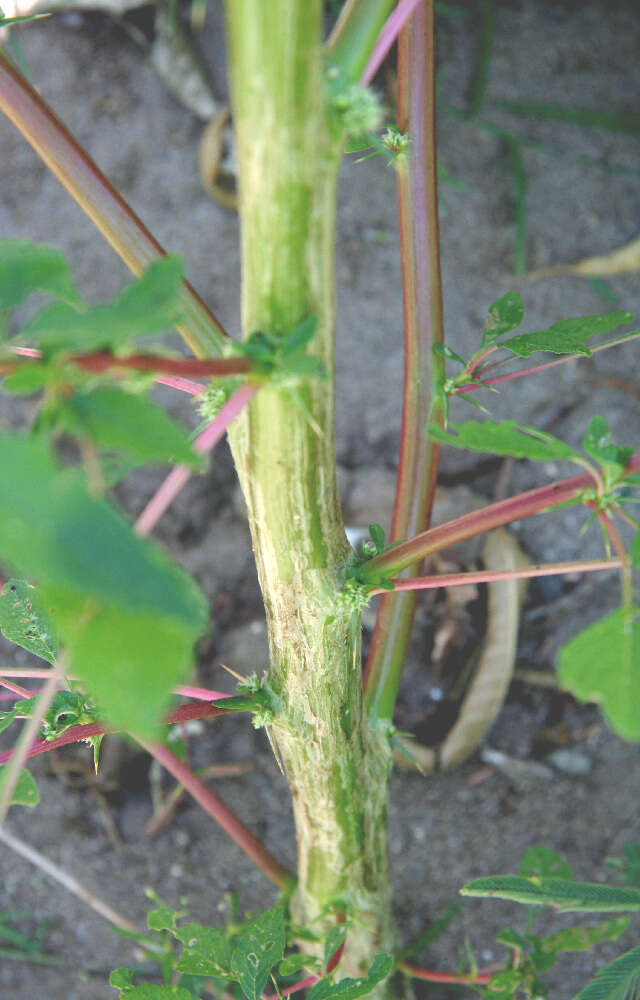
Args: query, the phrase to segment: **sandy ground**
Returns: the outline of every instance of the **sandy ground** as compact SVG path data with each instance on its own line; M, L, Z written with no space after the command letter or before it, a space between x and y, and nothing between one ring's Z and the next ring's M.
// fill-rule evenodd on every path
M390 849L400 926L407 939L453 900L464 881L483 874L516 871L525 848L542 842L566 854L580 879L604 878L604 860L628 841L640 840L640 753L605 730L595 709L576 706L562 695L516 683L488 742L525 762L544 760L554 744L548 730L558 725L569 749L579 750L589 772L577 778L552 769L513 780L500 773L485 774L478 754L454 774L430 778L397 772L392 779ZM638 137L510 115L498 106L501 100L542 101L633 112L640 83L640 23L628 3L529 1L497 4L497 33L482 118L554 147L555 153L524 149L529 191L527 261L531 268L607 252L638 235L640 180L605 166L638 167ZM36 85L165 246L184 254L190 279L233 333L239 324L238 231L236 216L212 202L199 185L196 160L201 123L172 100L137 46L107 17L73 15L30 27L19 36ZM105 802L119 839L105 821L105 803L84 781L69 789L59 779L66 756L57 757L57 778L43 760L35 765L44 801L36 812L13 810L8 826L134 920L143 923L146 885L174 904L187 895L195 919L216 923L224 893L237 888L244 907L264 907L273 899L272 888L205 815L189 804L154 841L144 833L152 808L144 759L128 758ZM394 172L376 160L344 167L338 220L337 449L353 519L386 519L399 429L402 368L400 272L396 242ZM514 185L502 140L475 124L441 115L440 161L462 186L443 186L441 212L445 312L449 343L463 355L474 349L489 303L510 288L520 288L530 330L569 316L640 307L638 274L615 278L608 285L618 304L612 305L586 280L565 276L528 284L514 279ZM260 601L229 457L221 452L209 474L188 487L158 533L211 596L215 626L202 654L201 679L218 686L223 657L239 669L262 669L266 652ZM0 997L15 1000L102 1000L116 995L106 984L109 969L132 961L132 948L102 920L23 861L1 851L0 910L24 910L51 922L45 947L66 963L63 968L0 961ZM126 280L126 270L9 124L0 121L3 179L0 195L0 233L58 244L70 254L80 288L92 299L110 295ZM636 346L631 345L523 382L491 403L495 416L513 415L578 443L591 413L604 413L622 444L640 442ZM226 800L283 860L293 864L292 824L287 790L262 735L225 719L193 741L194 762L248 760L254 765L246 776L219 785ZM550 581L531 590L524 618L518 667L548 668L561 641L616 604L617 581ZM422 959L433 968L455 969L466 936L481 965L502 956L494 934L509 921L522 928L525 915L515 906L473 902ZM467 18L438 18L438 66L442 104L464 105L477 40L479 3L466 3ZM562 559L602 551L597 531L577 537L583 516L571 510L515 527L533 560ZM637 926L617 945L562 961L550 978L552 998L568 1000L605 959L637 943ZM454 452L443 456L443 483L492 498L501 465ZM406 719L413 699L426 706L434 680L418 672L437 612L425 603L412 654L413 689L402 696L399 713ZM223 87L221 17L215 4L205 34L206 58L218 86ZM138 510L162 474L156 469L139 476L121 495L130 511ZM545 481L556 470L519 463L510 473L514 491ZM193 420L186 404L167 396L171 409ZM23 418L3 405L3 420L16 424ZM593 157L603 165L587 167L578 157ZM436 986L428 992L434 999L448 994Z

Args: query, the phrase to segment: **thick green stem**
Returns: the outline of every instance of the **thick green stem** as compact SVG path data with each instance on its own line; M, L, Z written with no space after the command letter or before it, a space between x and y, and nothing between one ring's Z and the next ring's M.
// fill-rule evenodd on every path
M306 318L314 315L318 326L308 351L321 359L328 377L308 379L294 390L280 384L266 385L231 430L230 438L247 506L269 630L270 666L268 681L278 707L272 726L293 796L298 843L297 918L309 922L325 912L324 927L336 921L335 911L355 915L340 969L356 972L378 951L390 946L392 938L386 844L386 796L390 757L386 734L367 725L362 702L359 613L338 597L350 553L337 500L333 427L333 255L336 176L340 157L340 130L328 107L321 41L321 0L227 0L227 14L233 103L237 142L243 273L243 325L245 337L256 331L285 337Z

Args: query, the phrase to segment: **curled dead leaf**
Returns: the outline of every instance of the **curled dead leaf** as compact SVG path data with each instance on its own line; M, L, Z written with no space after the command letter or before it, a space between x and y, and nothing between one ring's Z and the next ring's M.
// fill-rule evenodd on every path
M462 702L456 721L444 740L437 748L426 747L415 740L398 736L399 741L424 774L450 768L465 760L478 745L493 724L503 704L513 675L521 604L524 593L523 581L505 580L487 584L487 626L480 659ZM512 535L504 528L499 528L488 535L483 551L483 559L487 569L514 569L528 565L529 561ZM398 765L409 765L409 759L400 752L394 759Z
M640 235L629 242L606 254L585 258L573 264L564 264L540 268L529 272L524 276L529 280L536 280L550 276L567 274L590 278L604 278L611 277L640 270Z
M236 182L229 108L226 107L213 116L203 131L200 142L198 158L200 176L205 189L213 199L227 208L237 210Z

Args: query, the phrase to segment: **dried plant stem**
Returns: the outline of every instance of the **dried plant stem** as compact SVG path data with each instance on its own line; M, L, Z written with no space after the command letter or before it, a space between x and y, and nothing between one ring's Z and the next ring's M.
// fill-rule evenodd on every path
M51 861L34 848L26 843L22 837L18 838L9 832L5 826L0 826L0 839L5 845L49 876L115 926L126 932L140 933L141 929L99 897L87 889L72 875Z

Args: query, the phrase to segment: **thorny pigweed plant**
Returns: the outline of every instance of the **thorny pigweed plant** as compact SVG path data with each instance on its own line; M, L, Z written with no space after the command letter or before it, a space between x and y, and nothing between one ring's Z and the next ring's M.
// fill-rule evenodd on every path
M203 927L154 897L146 936L102 905L101 912L134 936L160 969L161 983L141 983L133 969L117 969L110 982L128 1000L180 1000L230 988L252 1000L310 989L313 1000L395 995L411 978L470 985L492 996L540 996L539 977L563 950L578 950L623 933L626 917L543 937L508 929L500 937L510 954L500 971L436 972L412 965L394 924L387 860L386 801L394 746L428 770L429 752L395 733L393 715L419 590L475 582L503 584L547 574L616 570L622 579L622 608L567 643L559 657L560 683L579 698L599 701L610 724L627 740L639 740L640 627L631 574L640 561L640 535L630 509L640 482L640 455L632 445L613 443L605 418L595 415L585 430L581 451L516 420L451 422L461 400L484 409L494 386L640 336L640 330L592 343L633 320L627 312L562 320L543 331L516 334L525 319L520 295L509 291L490 306L477 351L467 360L443 342L437 218L432 4L426 0L348 0L329 38L323 42L321 0L229 0L226 10L242 236L243 338L232 341L183 277L181 260L165 253L6 56L0 57L0 105L137 276L112 301L90 306L81 298L64 257L53 248L10 239L0 242L0 297L4 334L0 364L4 392L42 397L30 432L0 437L0 561L10 574L0 596L0 626L6 637L50 664L38 694L17 684L18 671L5 670L0 683L16 700L2 715L1 728L26 720L13 750L1 755L0 818L11 804L35 805L39 793L24 763L34 755L81 739L90 744L97 768L104 733L123 730L149 752L224 828L283 893L276 906L244 922L235 908L225 928ZM333 248L336 174L347 143L385 153L397 170L404 291L406 371L396 499L389 541L376 523L357 554L347 542L336 490L333 426ZM226 432L247 506L269 633L270 667L264 677L245 678L231 697L184 683L209 616L206 596L148 537L181 488ZM297 836L298 872L290 873L170 747L165 727L231 712L247 713L268 735L292 793ZM478 572L420 575L425 560L454 543L570 503L582 505L601 526L606 541L603 559L525 567L516 560ZM429 528L441 446L576 466L575 474ZM638 889L575 883L564 859L540 849L516 875L477 879L462 891L579 911L622 911L640 909ZM461 760L487 731L506 689L502 677L486 706L472 682L455 725L439 749L441 766ZM155 461L175 467L132 526L117 509L110 489L134 467ZM630 997L640 978L640 947L603 969L580 997ZM154 380L194 396L204 422L193 439L147 397ZM367 85L396 38L398 42L398 120L382 130L379 100ZM176 326L195 357L191 359L144 350L144 339ZM361 610L379 594L377 624L363 673L360 644ZM35 292L51 300L25 321L11 316ZM61 436L76 442L78 463L62 464L57 446ZM626 552L619 522L634 526L635 540ZM496 374L496 365L515 359L526 366ZM26 851L2 826L3 843Z

